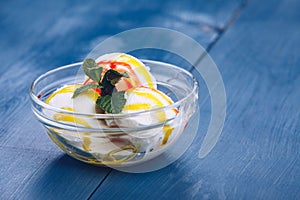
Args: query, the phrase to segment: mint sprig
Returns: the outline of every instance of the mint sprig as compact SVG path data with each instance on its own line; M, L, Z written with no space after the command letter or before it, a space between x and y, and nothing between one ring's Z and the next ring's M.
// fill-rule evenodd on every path
M99 96L96 102L96 104L100 107L105 111L108 113L112 113L114 114L119 113L121 112L123 108L126 103L126 99L124 97L125 92L123 91L119 92L113 92L111 96L109 95L103 96Z
M110 69L105 73L105 74L101 83L102 87L103 87L102 94L103 96L108 95L110 95L111 96L115 87L115 86L119 80L123 77L125 77L129 78L129 76L125 73L120 73L117 71Z
M125 104L126 104L125 93L124 91L122 91L118 92L112 93L111 101L112 105L112 113L120 113L122 110Z
M89 58L84 60L82 67L86 75L98 84L90 84L84 85L76 89L72 97L75 98L83 92L87 90L96 88L101 89L100 95L96 101L96 105L97 105L102 109L108 113L114 113L112 114L120 113L126 103L126 100L124 96L125 92L124 91L118 92L114 92L115 88L115 85L119 82L122 77L129 78L126 72L122 73L115 70L109 69L104 75L102 79L103 68L96 63L95 60Z
M103 97L100 96L96 101L96 104L101 108L108 113L113 113L112 110L112 103L111 96L107 95Z
M108 113L114 113L112 114L120 113L122 110L126 102L126 100L124 96L125 92L114 92L115 88L115 86L122 77L124 77L128 78L129 76L125 73L120 73L117 71L110 69L105 73L105 74L103 78L101 83L100 83L103 89L102 90L102 95L97 98L96 104Z
M76 89L74 93L73 94L72 98L76 98L78 95L87 90L95 88L101 89L101 86L96 84L86 84L88 85L84 85Z
M82 66L83 69L85 74L90 78L98 83L100 83L102 71L104 69L100 66L98 66L96 62L95 61L95 60L88 58L89 59L85 59Z

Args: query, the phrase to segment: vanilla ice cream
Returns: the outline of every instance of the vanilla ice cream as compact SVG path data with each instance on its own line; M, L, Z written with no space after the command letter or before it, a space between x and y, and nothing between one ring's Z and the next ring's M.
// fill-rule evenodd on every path
M120 128L143 126L158 124L162 122L172 121L178 113L177 108L164 108L174 103L171 98L161 91L157 90L157 84L155 79L150 72L149 68L145 66L142 62L132 56L122 53L111 53L99 57L95 61L98 65L103 67L102 76L110 69L120 72L126 72L129 78L123 76L115 85L117 91L125 91L124 95L126 102L119 114L132 114L137 112L144 112L137 115L129 116L126 118L118 118L107 120L99 120L91 118L85 118L68 114L45 110L45 114L53 120L82 127L91 128L108 128L113 126ZM114 141L110 139L101 137L103 133L98 133L96 138L90 136L97 133L85 133L77 136L84 142L79 145L74 140L73 145L86 151L101 155L100 157L116 150L123 146L133 146L138 143L142 150L147 151L155 146L165 144L174 129L170 122L169 125L164 125L156 129L151 129L152 132L136 137L124 138L122 140ZM87 84L93 84L97 83L86 76L84 83L80 84L67 85L60 88L55 91L46 99L46 103L57 108L79 113L96 114L96 102L99 96L101 97L101 89L89 89L81 93L73 99L72 97L76 89ZM59 134L64 135L63 137L68 138L69 132L57 130ZM149 140L142 139L137 138L144 136L149 137ZM154 141L160 141L160 144L154 144ZM142 111L157 109L149 112ZM158 133L153 132L154 130L158 131ZM125 150L123 153L128 154Z

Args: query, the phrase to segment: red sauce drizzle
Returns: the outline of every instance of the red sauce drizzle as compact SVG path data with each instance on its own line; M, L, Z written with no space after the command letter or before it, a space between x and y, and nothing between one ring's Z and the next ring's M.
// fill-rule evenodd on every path
M115 69L117 65L120 65L130 68L132 67L128 64L124 62L112 61L101 61L97 63L98 65L101 64L109 64L111 69Z

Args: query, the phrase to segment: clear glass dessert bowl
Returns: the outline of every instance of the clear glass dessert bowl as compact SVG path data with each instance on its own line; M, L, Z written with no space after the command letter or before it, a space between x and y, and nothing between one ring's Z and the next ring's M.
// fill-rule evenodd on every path
M81 113L57 108L45 103L46 99L55 91L59 88L66 85L82 83L84 77L79 78L78 73L82 63L76 63L57 68L46 73L38 77L32 84L30 90L30 94L32 101L32 108L33 112L37 118L45 128L52 141L67 154L81 161L96 165L121 166L128 166L138 164L149 160L163 153L172 146L183 132L189 120L197 109L198 89L198 84L196 80L188 71L173 65L161 62L148 60L141 60L145 65L150 68L152 75L156 78L158 89L162 91L172 99L174 103L170 105L149 110L126 114L103 114ZM171 118L167 118L162 121L151 120L154 116L158 116L170 110L177 110L177 115ZM55 119L51 117L54 112L57 115L73 119L72 123ZM131 123L127 126L118 126L118 121L120 125L131 121L138 122L140 118L141 119L147 120L147 124ZM99 126L87 127L82 125L81 121L90 121ZM115 122L113 126L107 126L107 122L111 122Z

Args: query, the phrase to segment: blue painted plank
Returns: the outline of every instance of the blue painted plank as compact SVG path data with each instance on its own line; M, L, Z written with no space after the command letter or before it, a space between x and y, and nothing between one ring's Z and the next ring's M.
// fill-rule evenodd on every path
M40 68L47 69L48 67L66 64L78 61L85 57L90 50L103 39L107 37L128 29L146 26L156 26L174 29L182 32L190 36L200 42L203 46L207 46L211 42L217 37L218 33L217 29L225 25L231 18L235 10L239 7L241 0L228 1L214 0L202 0L200 1L189 1L185 3L176 3L173 1L152 1L149 3L146 1L138 1L133 4L128 2L99 1L91 1L83 4L78 2L62 1L57 2L49 1L45 2L33 1L17 1L1 2L1 22L0 45L5 51L1 52L0 59L3 60L1 69L6 69L6 67L18 64L30 64L31 68Z
M1 158L0 163L0 186L1 184L0 191L0 199L7 199L11 198L21 185L30 179L34 172L39 169L46 159L48 154L42 151L38 154L26 151L20 151L16 148L8 148L0 147L0 154Z
M110 170L109 168L94 167L75 160L64 154L59 151L52 152L44 151L38 151L27 149L22 149L7 147L0 147L0 153L1 157L0 166L1 166L0 175L0 199L87 199L89 196L105 176Z
M6 51L1 51L0 58L3 62L0 68L0 90L8 89L5 94L1 94L0 105L0 111L4 114L0 136L1 140L0 145L5 146L13 146L17 144L24 147L48 150L53 147L44 136L44 132L33 118L29 106L28 88L35 77L52 68L82 59L95 45L95 41L99 41L107 36L129 28L144 26L153 26L162 21L156 18L168 19L170 24L180 21L181 25L177 27L163 26L182 31L200 42L204 32L196 25L202 23L201 16L188 18L182 17L190 10L195 14L209 11L212 20L216 13L222 13L224 19L230 17L240 1L227 2L221 8L218 1L211 1L207 4L204 0L196 4L191 1L184 4L175 4L167 1L162 4L158 1L154 1L146 8L142 2L130 6L126 4L118 6L110 3L112 1L102 3L101 6L97 5L97 1L93 1L88 4L72 3L65 1L44 3L36 1L10 1L1 3L1 19L0 46ZM164 60L171 63L178 64L183 67L190 67L189 63L168 53L153 50L150 59ZM110 17L111 23L103 21L102 17ZM136 55L143 58L145 51ZM183 19L177 19L174 13L180 15ZM219 21L219 17L213 21ZM36 127L33 131L31 127Z
M299 89L300 81L300 61L298 55L300 51L299 1L294 0L288 1L277 0L273 2L252 0L243 12L237 21L221 38L212 49L211 54L219 67L224 80L227 94L227 118L223 132L219 142L213 151L202 161L197 156L200 141L198 137L185 155L170 166L159 171L146 174L129 174L113 171L96 192L92 198L119 198L134 199L138 198L149 199L161 198L168 199L300 199L300 186L300 116L299 105L300 93Z
M32 80L37 76L40 71L36 71L32 72L29 68L20 68L20 71L13 68L7 69L7 75L0 79L1 86L0 87L2 91L6 92L2 94L3 98L0 99L1 124L0 139L0 146L23 148L41 150L48 150L55 149L54 145L50 141L45 131L41 125L35 118L31 110L31 105L29 93L29 87Z
M30 110L29 93L28 89L33 79L38 75L52 68L80 60L100 41L109 36L128 29L143 26L160 26L175 29L187 34L206 46L217 37L218 31L228 21L240 4L240 1L228 1L222 6L217 6L221 1L212 1L208 4L201 0L205 7L198 3L196 7L193 1L183 4L175 4L169 0L162 4L161 1L154 1L145 8L145 2L139 2L133 5L129 4L122 4L117 6L110 1L104 2L93 1L88 4L81 4L69 1L50 2L28 1L13 1L5 2L1 1L0 6L0 29L0 46L3 50L0 54L0 59L2 63L0 67L0 90L6 92L1 94L0 105L1 119L0 138L0 152L2 156L1 169L1 192L3 199L11 198L38 199L76 198L80 199L88 197L94 189L98 186L109 169L97 168L80 163L66 156L59 158L61 154L48 138L40 125L34 118ZM158 52L155 58L171 60L172 56L161 57ZM206 13L204 17L200 13Z

